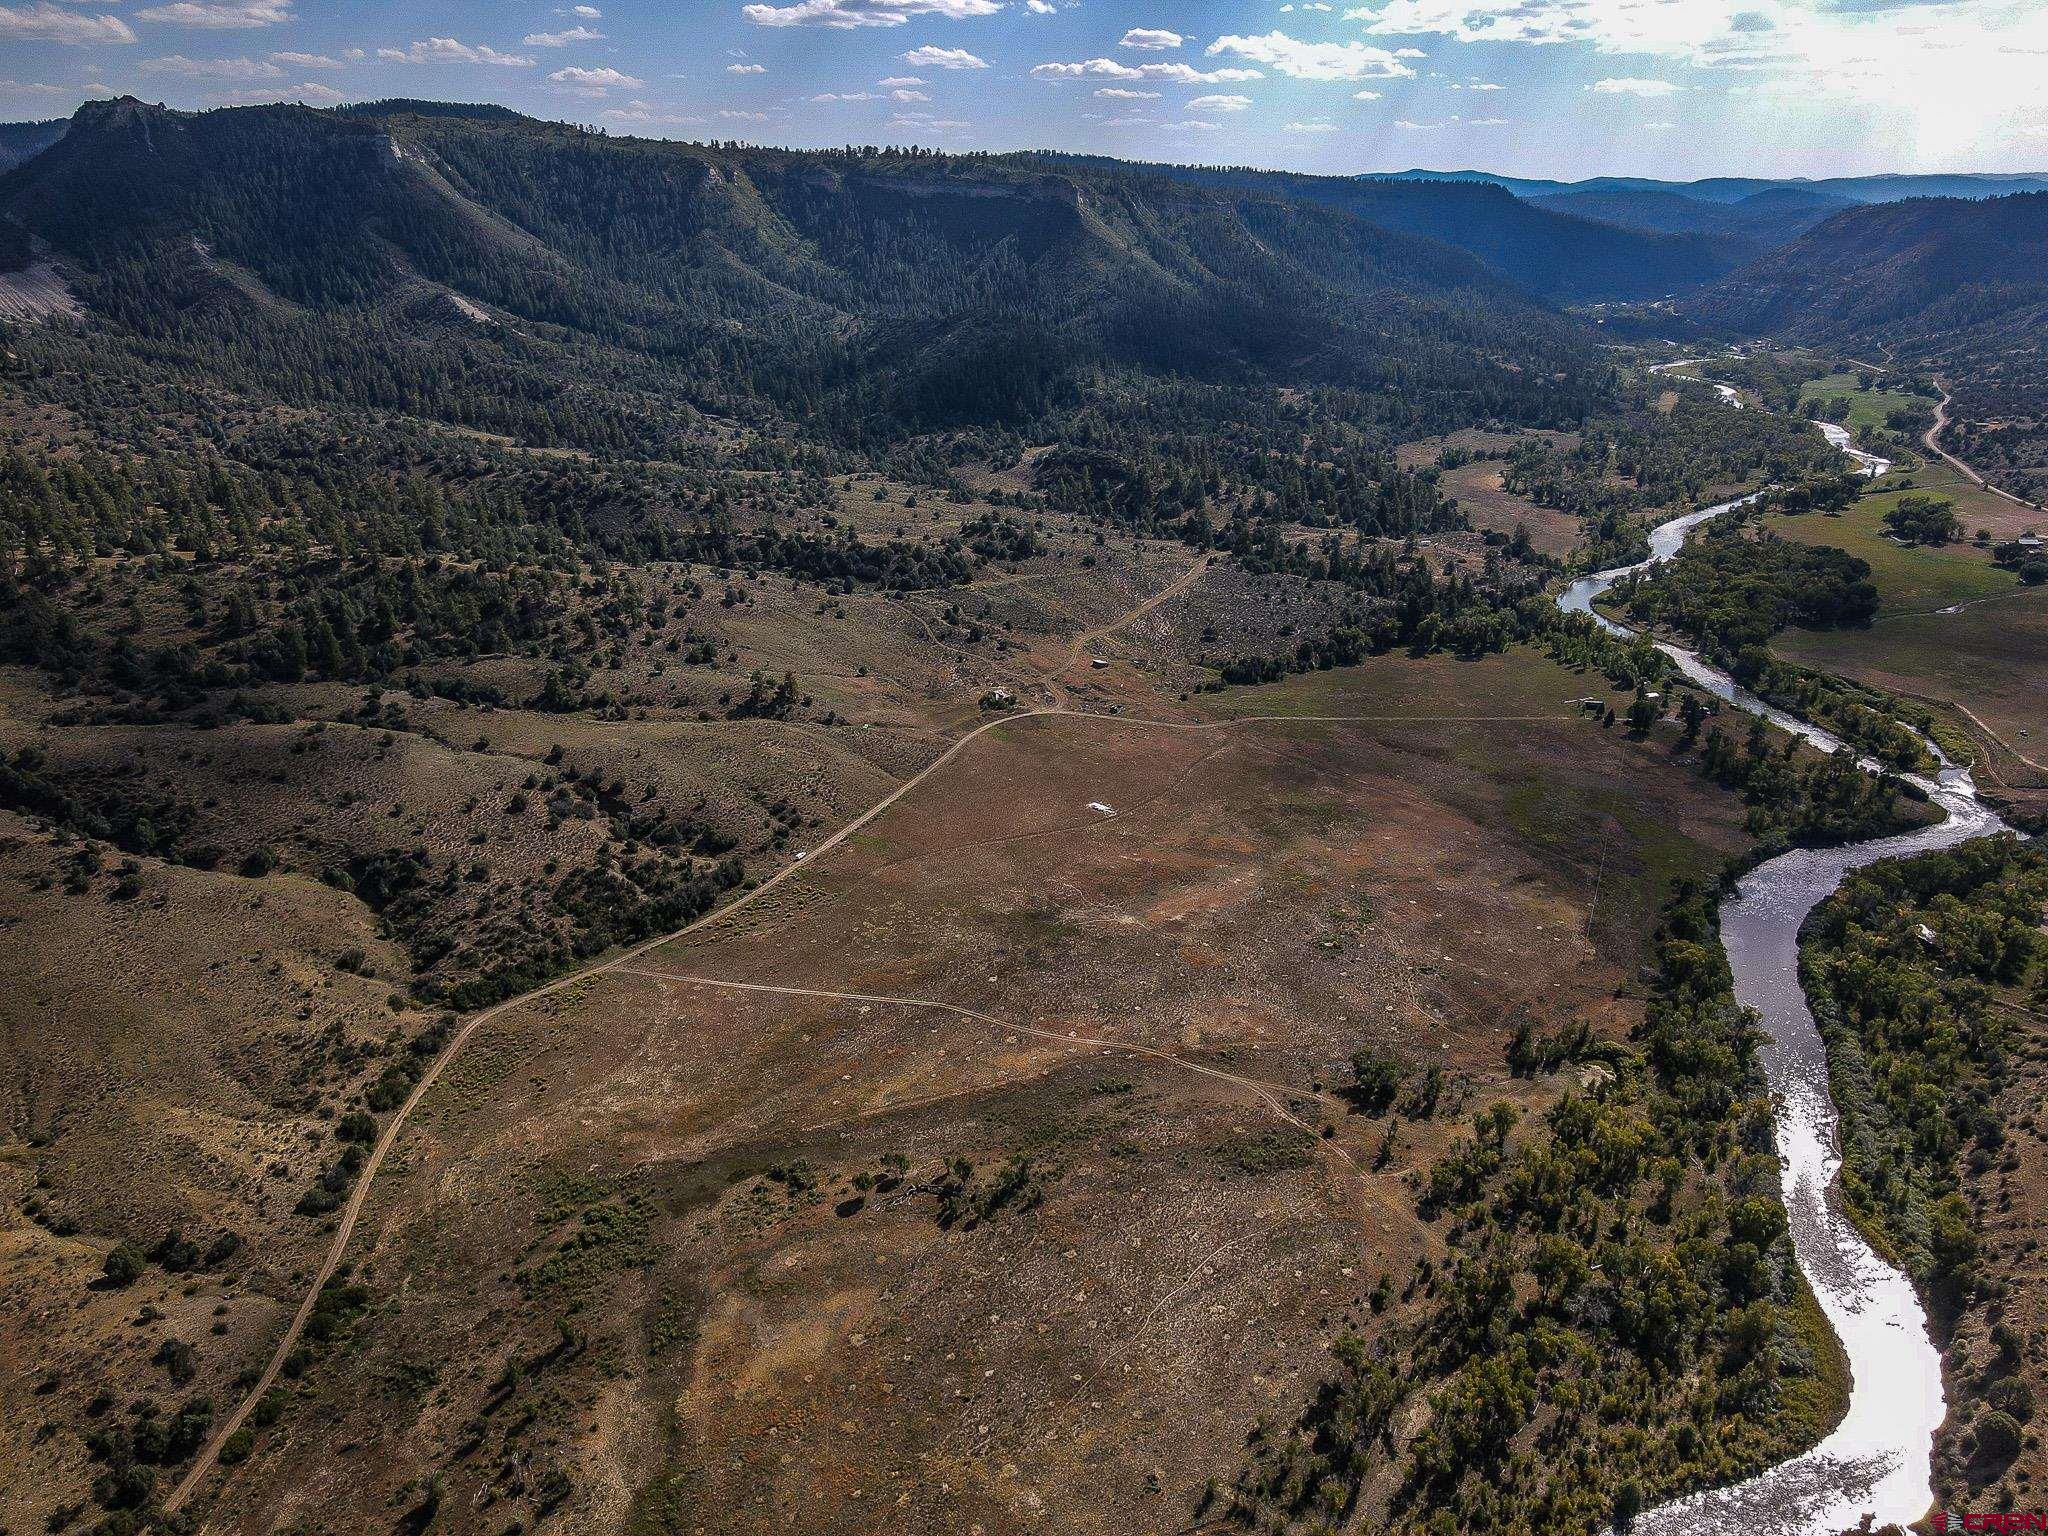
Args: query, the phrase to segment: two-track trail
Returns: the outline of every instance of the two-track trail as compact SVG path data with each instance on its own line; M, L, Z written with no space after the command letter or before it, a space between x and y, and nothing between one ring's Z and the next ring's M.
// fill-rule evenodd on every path
M1250 715L1215 721L1160 720L1052 706L1014 710L990 719L961 734L934 759L810 849L803 861L788 863L739 896L681 928L647 940L475 1014L462 1024L381 1130L340 1213L321 1264L258 1379L226 1415L163 1505L173 1514L188 1503L217 1464L222 1444L239 1429L281 1376L284 1363L301 1338L322 1291L332 1281L352 1241L378 1174L421 1102L484 1027L510 1013L603 975L631 971L639 960L662 947L730 920L803 872L939 774L982 737L1021 721L1052 718L1096 729L1165 729L1196 732L1223 732L1260 725L1426 723L1450 726L1568 719L1569 713L1505 716L1414 715ZM1274 1086L1148 1047L1040 1030L931 1000L876 997L866 1001L948 1010L1008 1031L1159 1058L1191 1072L1234 1085L1257 1096L1268 1109L1313 1135L1316 1130L1290 1111L1284 1098ZM1111 622L1083 633L1068 647L1068 662L1045 675L1051 682L1083 655L1088 645L1139 620L1188 588L1208 567L1202 561ZM800 990L643 971L667 980L767 992ZM1364 1177L1349 1154L1337 1149L1354 1173ZM859 994L820 994L855 999Z

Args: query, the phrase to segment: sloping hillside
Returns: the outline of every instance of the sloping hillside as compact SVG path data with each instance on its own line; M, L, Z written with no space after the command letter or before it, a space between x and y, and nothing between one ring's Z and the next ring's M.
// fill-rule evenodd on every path
M1434 180L1313 176L1250 169L1160 165L1143 167L1148 172L1193 186L1261 194L1311 206L1342 211L1377 225L1456 246L1531 295L1566 303L1652 299L1686 291L1725 275L1754 254L1751 245L1710 232L1650 232L1544 207L1489 181L1462 177Z
M0 173L8 170L39 153L62 137L68 126L68 120L58 119L49 121L0 124Z
M1822 223L1804 237L1743 270L1696 304L1697 311L1744 330L1807 337L1872 336L1908 346L1953 347L1990 332L2024 331L2048 306L2048 193L2030 193L1989 200L1918 199L1849 210Z
M1122 167L871 151L796 153L617 139L505 112L393 103L340 115L282 106L182 114L128 100L83 107L62 142L0 180L0 213L54 247L88 308L140 334L175 338L196 365L227 348L250 360L282 346L339 349L333 365L294 376L307 392L343 387L367 405L419 397L420 349L460 332L465 352L495 351L512 371L533 370L536 403L570 370L607 395L605 415L656 416L678 392L707 410L765 401L863 436L1031 416L1067 400L1102 366L1238 385L1263 376L1377 391L1399 380L1409 401L1446 393L1484 397L1488 414L1546 421L1593 376L1581 336L1464 250L1260 187L1190 186ZM603 432L659 430L646 419Z
M1833 214L1856 205L1847 199L1790 187L1766 189L1732 203L1705 200L1677 190L1581 190L1536 196L1530 200L1548 210L1651 232L1718 236L1748 246L1755 256L1800 235Z

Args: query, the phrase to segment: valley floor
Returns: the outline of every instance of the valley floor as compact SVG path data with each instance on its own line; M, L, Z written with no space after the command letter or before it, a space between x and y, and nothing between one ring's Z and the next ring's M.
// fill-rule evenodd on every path
M1672 876L1713 866L1740 838L1720 797L1672 780L1654 750L1601 731L1571 707L1585 682L1533 655L1473 664L1391 662L1230 700L1278 717L1148 723L1096 714L1035 716L987 732L870 826L734 917L487 1023L408 1126L369 1205L351 1276L375 1297L346 1347L307 1375L289 1419L206 1503L212 1518L255 1529L382 1508L440 1468L453 1510L519 1497L543 1466L572 1470L579 1526L690 1529L688 1511L716 1509L725 1530L1023 1528L1051 1509L1066 1530L1172 1529L1233 1471L1246 1426L1312 1391L1330 1328L1373 1328L1375 1286L1405 1291L1442 1240L1416 1219L1409 1178L1453 1143L1464 1106L1503 1098L1538 1113L1566 1083L1515 1081L1503 1053L1515 1023L1586 1019L1618 1039L1635 1019L1626 986ZM1350 1112L1338 1090L1361 1043L1448 1074L1446 1114L1405 1128L1395 1157L1375 1159L1384 1126ZM389 1384L429 1371L431 1391L393 1395Z
M950 669L957 681L923 697L880 683L865 728L582 721L405 701L382 734L321 720L322 694L297 690L299 724L135 741L151 779L314 740L334 787L301 805L401 802L430 840L449 840L554 752L681 801L731 772L703 755L744 739L809 806L760 893L726 919L486 1018L403 1122L349 1237L289 1207L334 1153L329 1104L436 1035L389 984L406 966L355 902L302 875L207 872L137 858L131 898L97 874L64 899L66 841L9 818L11 1068L64 1116L9 1161L24 1208L3 1260L7 1335L37 1342L8 1375L6 1523L39 1524L94 1477L95 1391L256 1406L221 1467L182 1476L213 1529L364 1528L432 1500L446 1525L496 1531L512 1509L552 1510L576 1529L693 1529L688 1510L721 1509L720 1529L1018 1529L1056 1508L1066 1529L1174 1529L1236 1472L1247 1426L1300 1411L1334 1331L1405 1325L1444 1241L1417 1218L1413 1188L1482 1103L1541 1113L1575 1077L1515 1078L1503 1053L1516 1028L1583 1022L1618 1043L1640 1016L1633 980L1673 879L1707 874L1743 842L1739 805L1577 706L1607 684L1523 650L1480 662L1399 659L1186 701L1172 689L1188 618L1228 598L1228 571L1145 555L974 595L1030 608L1023 647L985 662L920 635L862 667L869 678ZM194 1205L255 1244L256 1268L147 1262L131 1286L98 1281L107 1245L62 1234L84 1221L131 1231L146 1252ZM1443 1080L1441 1108L1389 1129L1342 1098L1361 1047ZM999 722L961 707L999 675L1039 711ZM23 678L13 704L62 762L71 737ZM291 1347L276 1342L331 1253L341 1264ZM253 847L295 832L259 811L238 829ZM111 968L74 965L80 916ZM887 808L840 841L825 834L874 801ZM149 1032L120 1024L121 998L151 1011ZM122 738L96 731L79 748L119 757ZM988 726L940 759L938 740Z

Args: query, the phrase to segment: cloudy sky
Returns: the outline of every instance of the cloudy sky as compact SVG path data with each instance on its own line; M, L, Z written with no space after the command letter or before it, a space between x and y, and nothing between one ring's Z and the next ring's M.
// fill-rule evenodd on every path
M127 93L185 108L288 99L320 105L393 95L502 102L523 111L648 135L814 145L915 142L951 148L1052 147L1154 159L1255 164L1332 172L1470 166L1525 175L1853 174L1885 170L2040 170L2048 156L2048 0L1331 0L600 0L591 4L523 4L516 0L0 0L0 121L66 115L88 97Z

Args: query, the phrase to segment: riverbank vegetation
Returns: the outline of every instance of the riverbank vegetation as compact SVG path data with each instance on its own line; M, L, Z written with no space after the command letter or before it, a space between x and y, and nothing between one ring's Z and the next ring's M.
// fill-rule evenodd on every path
M1819 628L1866 626L1877 611L1878 596L1866 563L1832 548L1801 545L1754 531L1743 513L1730 513L1693 532L1674 561L1618 585L1614 594L1637 623L1676 632L1710 656L1735 662L1738 675L1744 650L1759 647L1788 624Z
M1787 663L1772 654L1768 643L1788 628L1816 631L1868 629L1879 608L1880 596L1864 560L1827 545L1796 542L1757 526L1759 515L1745 510L1719 518L1692 536L1674 560L1616 586L1613 598L1637 625L1678 635L1767 702L1823 727L1891 769L1927 769L1934 763L1921 738L1935 723L1925 708L1878 690Z
M1441 1228L1453 1258L1419 1272L1428 1307L1421 1322L1374 1347L1347 1335L1333 1344L1334 1373L1297 1422L1255 1432L1248 1461L1226 1497L1239 1522L1264 1531L1325 1531L1352 1517L1366 1483L1391 1465L1390 1529L1428 1533L1594 1532L1664 1498L1749 1475L1819 1440L1841 1409L1848 1386L1833 1339L1794 1266L1778 1191L1769 1099L1716 933L1719 887L1693 883L1678 891L1658 940L1655 974L1632 1048L1585 1066L1585 1056L1518 1035L1510 1050L1518 1072L1576 1071L1579 1082L1537 1121L1520 1123L1505 1104L1474 1111L1470 1136L1417 1187L1418 1209Z
M1825 421L1846 427L1858 441L1882 451L1908 451L1932 422L1940 390L1924 372L1905 375L1822 353L1795 351L1755 351L1738 357L1714 357L1701 364L1701 374L1746 389L1768 409L1791 417Z
M1566 445L1535 438L1511 452L1503 476L1504 488L1541 506L1580 516L1585 531L1578 557L1587 569L1600 569L1641 557L1650 515L1705 505L1717 493L1769 483L1818 480L1839 467L1839 457L1809 426L1766 412L1731 412L1717 397L1697 385L1679 392L1667 411L1655 407L1661 385L1654 381L1624 396L1624 408L1589 423L1576 442Z
M1831 1085L1841 1120L1843 1198L1860 1227L1908 1272L1926 1300L1944 1355L1951 1409L1936 1450L1942 1503L2007 1504L2042 1473L2032 1375L2039 1369L2044 1297L2030 1256L2038 1239L2022 1235L2040 1211L2039 1060L2043 1048L2048 854L2008 836L1853 871L1835 896L1815 910L1802 933L1801 977L1828 1050ZM2006 1498L1987 1497L1987 1488L2003 1484Z

